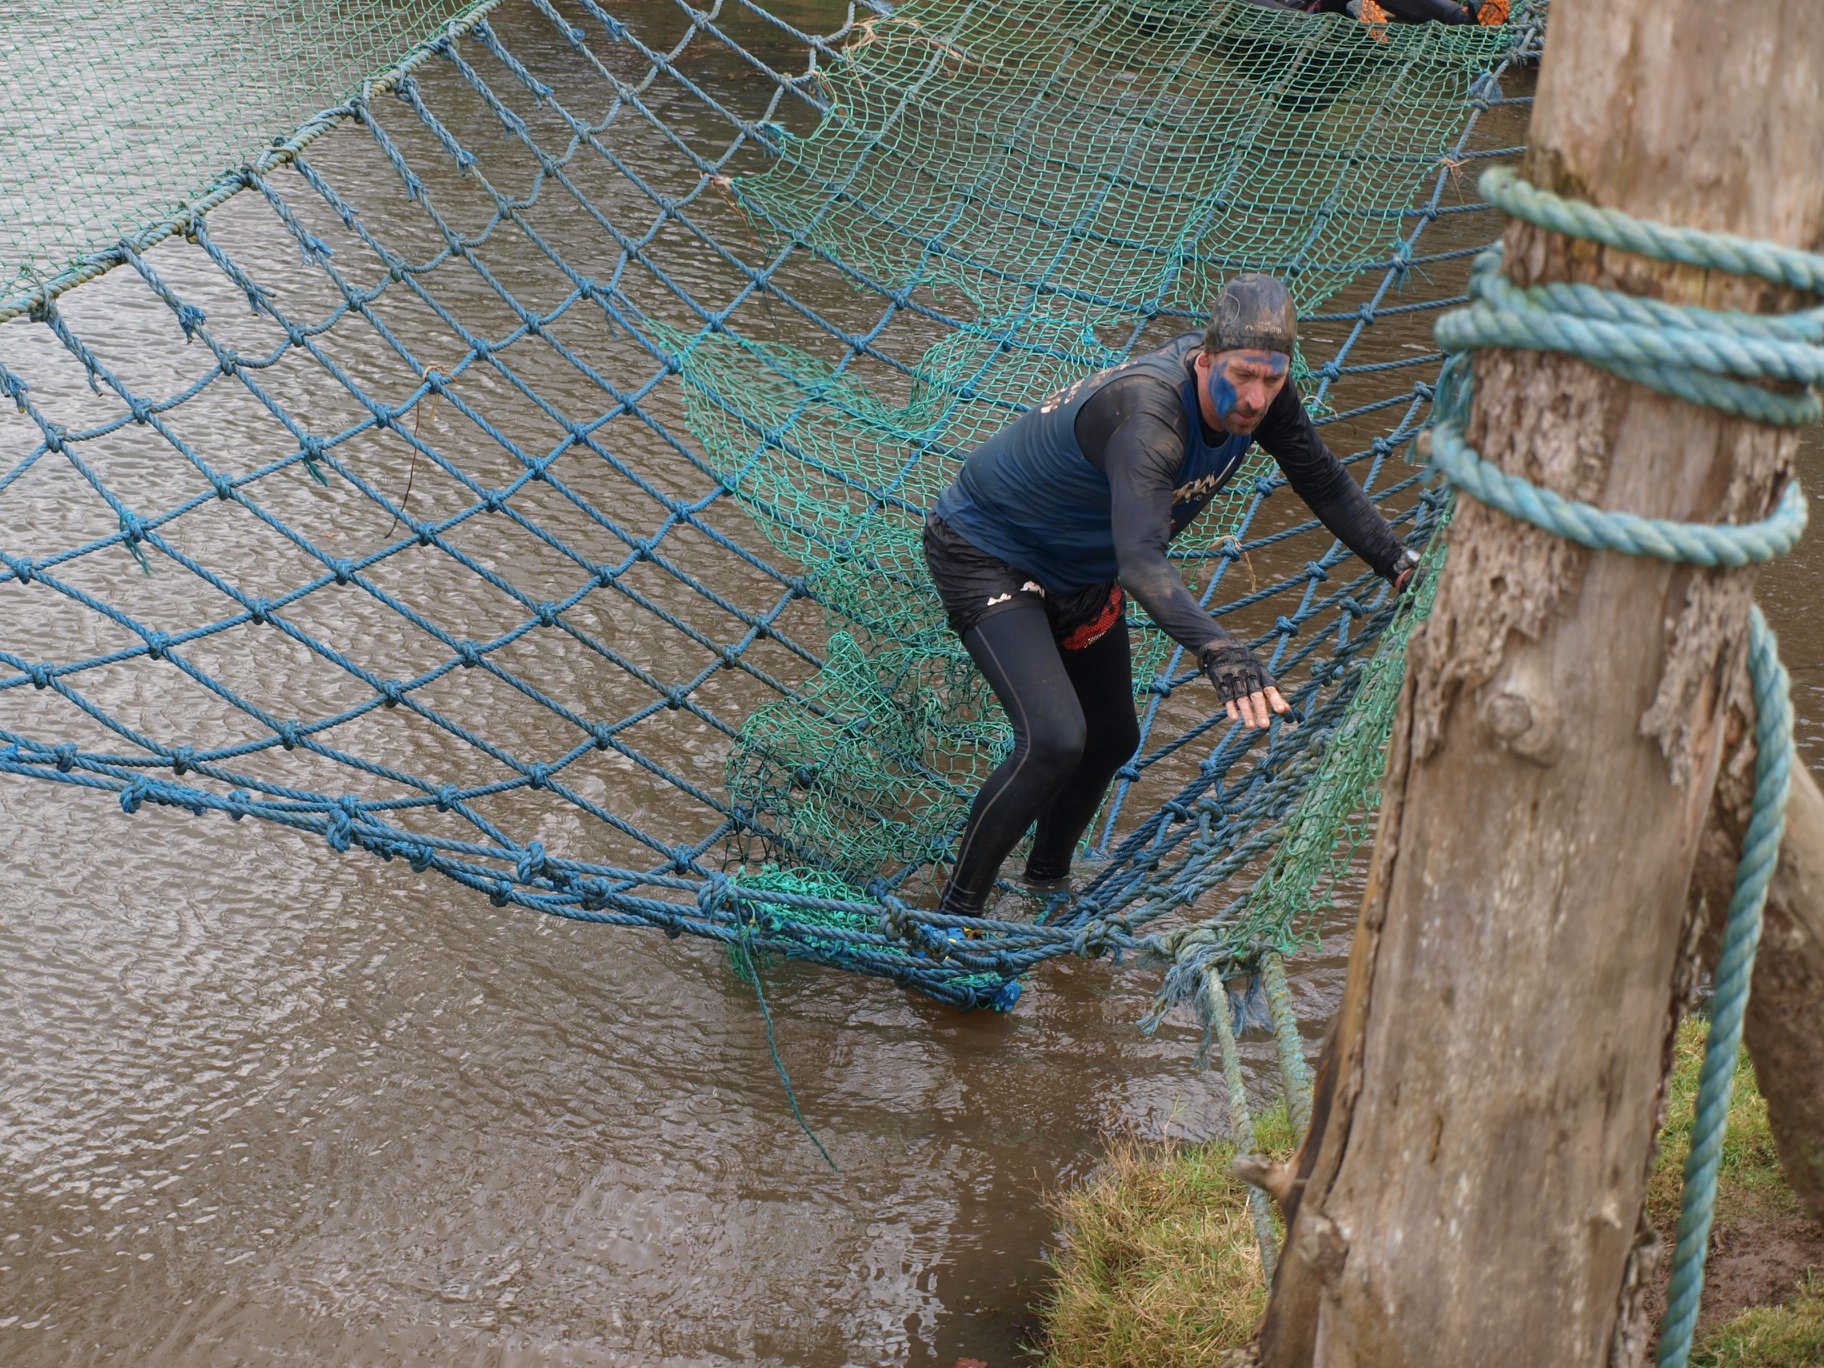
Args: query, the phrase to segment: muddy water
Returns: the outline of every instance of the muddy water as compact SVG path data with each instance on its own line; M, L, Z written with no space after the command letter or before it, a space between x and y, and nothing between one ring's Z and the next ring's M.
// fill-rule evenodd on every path
M1192 1030L1174 1021L1149 1040L1134 1029L1154 982L1098 963L1050 966L1013 1016L961 1016L872 981L802 967L774 970L767 992L800 1104L841 1168L832 1174L793 1124L753 998L711 946L503 911L458 886L275 827L146 810L127 822L113 797L7 779L0 788L8 877L0 928L0 1040L0 1362L19 1365L612 1364L946 1364L964 1352L1000 1365L1015 1359L1052 1230L1042 1194L1085 1173L1110 1132L1219 1136L1228 1122L1216 1080L1191 1070ZM1763 577L1763 596L1793 669L1806 754L1824 761L1824 634L1812 589L1824 571L1816 543ZM141 341L135 363L169 383L182 369L161 350L162 309L106 282L69 306L93 330ZM0 333L7 360L75 411L85 393L38 331ZM240 256L282 270L297 248L232 203L218 218ZM388 194L384 173L352 137L314 152L346 188ZM1339 985L1340 958L1305 959L1297 983L1307 1021L1320 1022ZM206 699L133 695L126 685L114 703L156 720L215 721ZM262 658L258 672L275 693L325 687L311 659ZM619 789L648 829L699 821L662 792ZM690 77L736 99L745 75L708 46ZM691 666L652 633L622 622L618 640L676 673ZM550 573L533 546L488 547L527 582ZM33 535L69 537L74 512L46 494ZM583 412L600 397L578 377L556 377L552 397ZM158 260L206 294L209 277L176 244ZM539 27L511 10L499 22L515 51L540 43ZM221 525L246 559L285 554L238 524ZM841 7L800 0L774 9L815 28ZM1426 345L1421 327L1380 324L1385 352ZM442 605L480 631L499 606L463 600ZM155 615L163 581L111 585ZM260 432L223 402L221 447ZM784 58L790 38L750 27L742 40ZM657 444L644 453L661 481L686 478ZM1491 142L1518 142L1517 111L1491 119ZM768 586L727 568L734 591L760 603ZM493 718L510 738L539 726L504 710ZM536 290L538 261L499 262ZM385 348L362 343L362 360L384 372ZM424 737L421 770L447 758ZM419 498L447 497L428 471ZM401 671L419 647L397 642ZM62 624L7 624L49 635Z

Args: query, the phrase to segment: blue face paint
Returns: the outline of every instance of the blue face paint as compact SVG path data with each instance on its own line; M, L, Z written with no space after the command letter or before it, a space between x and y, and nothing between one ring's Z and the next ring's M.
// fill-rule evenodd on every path
M1210 366L1208 376L1207 389L1219 423L1225 423L1237 400L1237 394L1227 377L1226 364Z
M1268 370L1271 383L1283 379L1289 365L1289 358L1282 353L1259 351L1231 353L1229 359L1213 362L1209 369L1206 387L1219 424L1226 427L1230 415L1238 401L1238 394L1227 374L1231 359Z

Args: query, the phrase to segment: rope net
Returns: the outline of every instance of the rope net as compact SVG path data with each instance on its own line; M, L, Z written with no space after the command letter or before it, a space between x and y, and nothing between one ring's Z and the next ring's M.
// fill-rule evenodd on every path
M742 956L783 954L885 975L961 1005L1006 1004L1019 973L1052 955L1144 949L1193 970L1305 944L1367 825L1412 613L1320 528L1260 456L1176 545L1186 579L1273 668L1304 719L1259 738L1212 716L1207 685L1166 638L1133 622L1142 738L1089 839L1108 864L1074 897L971 921L929 913L969 799L1010 744L998 707L945 626L917 547L921 517L975 443L1053 389L1194 326L1227 274L1266 269L1288 280L1306 323L1295 372L1333 446L1414 546L1430 542L1443 505L1398 453L1426 418L1441 356L1373 329L1457 303L1482 212L1458 166L1508 152L1476 134L1505 68L1537 40L1530 6L1485 29L1365 24L1233 0L930 0L599 4L523 0L504 6L301 4L250 39L242 15L212 15L213 52L280 51L285 81L256 64L204 77L153 64L133 80L133 117L30 163L35 181L118 185L121 165L159 165L159 185L8 228L0 253L17 291L0 316L0 650L0 770L117 792L128 813L150 803L292 825L547 913L719 938ZM1471 245L1427 250L1426 229L1453 217ZM1165 936L1142 932L1222 890Z
M0 89L4 89L6 156L0 159L0 201L7 209L0 235L0 299L33 290L93 261L123 236L148 233L164 224L221 176L398 64L400 57L464 10L466 0L220 0L197 6L156 0L112 0L101 23L93 9L50 0L8 5L5 43L0 45Z

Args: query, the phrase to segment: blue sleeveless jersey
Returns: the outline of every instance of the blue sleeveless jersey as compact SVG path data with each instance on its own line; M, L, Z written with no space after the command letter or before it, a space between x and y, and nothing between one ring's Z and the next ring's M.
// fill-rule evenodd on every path
M1215 444L1206 443L1189 360L1201 342L1200 332L1180 335L1165 347L1086 377L1047 398L979 446L966 461L955 482L939 497L934 512L973 545L1033 576L1050 591L1068 594L1117 579L1109 479L1082 452L1075 434L1078 411L1104 384L1139 373L1157 375L1160 384L1177 391L1190 431L1174 485L1171 534L1175 536L1196 517L1233 474L1252 444L1252 435L1225 435Z

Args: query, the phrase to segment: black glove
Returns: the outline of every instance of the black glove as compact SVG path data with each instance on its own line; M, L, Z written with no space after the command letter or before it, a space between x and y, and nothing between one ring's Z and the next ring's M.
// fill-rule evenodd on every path
M1391 572L1387 577L1393 585L1396 594L1400 594L1411 588L1415 589L1423 580L1424 572L1419 555L1410 548L1404 548L1395 562Z
M1248 695L1276 687L1276 680L1255 658L1246 646L1237 641L1212 643L1204 648L1200 657L1201 667L1216 688L1220 700L1225 704L1236 702Z

